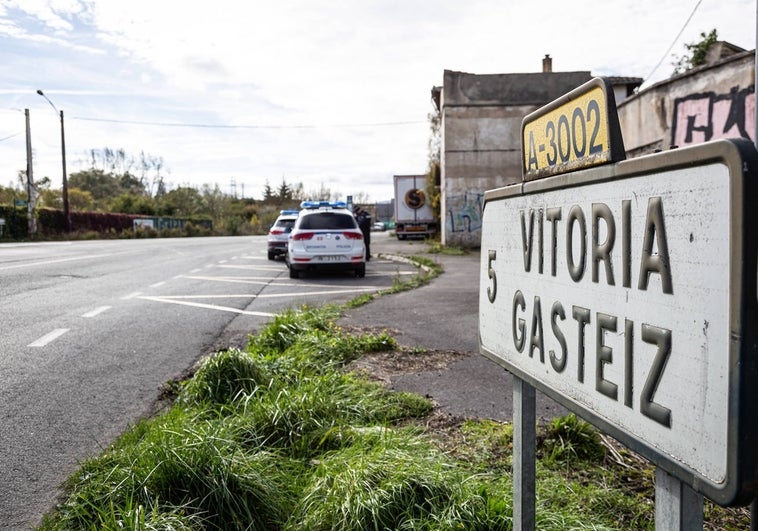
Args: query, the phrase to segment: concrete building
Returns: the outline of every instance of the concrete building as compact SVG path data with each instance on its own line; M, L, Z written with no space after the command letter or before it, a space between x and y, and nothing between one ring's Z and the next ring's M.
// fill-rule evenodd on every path
M441 116L441 238L444 245L467 247L478 247L481 239L481 220L483 195L485 191L520 181L522 176L521 161L521 125L523 117L593 78L590 71L568 72L553 72L551 56L544 56L542 72L535 73L479 75L445 70L443 85L433 90L433 98ZM614 92L618 100L629 95L643 82L640 78L613 78Z

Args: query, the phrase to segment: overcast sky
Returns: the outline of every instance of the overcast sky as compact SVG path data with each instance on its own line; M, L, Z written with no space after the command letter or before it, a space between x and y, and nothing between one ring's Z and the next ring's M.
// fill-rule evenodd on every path
M720 38L749 50L755 49L756 0L568 0L279 0L275 2L255 0L0 0L0 184L9 185L26 165L23 109L30 109L35 178L50 177L55 188L61 185L60 121L52 107L35 90L42 89L64 116L68 173L87 168L89 150L108 148L162 157L168 186L216 184L225 192L261 199L264 184L303 183L306 193L323 186L343 195L365 193L375 202L392 198L392 174L424 173L427 167L431 87L441 84L444 69L480 74L538 72L545 53L553 57L553 71L591 71L593 75L634 76L654 82L671 75L673 57L685 53L684 43L698 42L700 33L716 28Z

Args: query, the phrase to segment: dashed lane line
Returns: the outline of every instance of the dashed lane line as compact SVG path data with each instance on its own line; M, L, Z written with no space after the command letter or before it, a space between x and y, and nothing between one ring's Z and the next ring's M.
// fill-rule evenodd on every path
M69 331L69 329L56 329L54 330L31 343L27 346L33 348L44 347Z
M91 318L96 316L112 308L111 306L101 306L83 314L82 317L87 318Z

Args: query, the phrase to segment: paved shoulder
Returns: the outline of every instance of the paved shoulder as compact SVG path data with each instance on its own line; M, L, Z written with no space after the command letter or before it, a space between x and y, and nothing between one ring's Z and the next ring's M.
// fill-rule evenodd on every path
M382 297L366 305L349 311L339 324L355 327L385 328L392 331L399 343L406 347L458 352L461 356L445 368L421 369L415 372L391 377L391 388L432 397L446 413L457 416L510 420L512 416L512 377L505 369L479 354L478 333L479 262L480 256L478 251L459 256L428 253L428 245L420 241L399 242L392 237L381 235L372 242L374 256L381 253L424 256L440 263L445 272L430 283L418 289ZM565 413L564 409L550 399L538 393L538 417L549 418Z

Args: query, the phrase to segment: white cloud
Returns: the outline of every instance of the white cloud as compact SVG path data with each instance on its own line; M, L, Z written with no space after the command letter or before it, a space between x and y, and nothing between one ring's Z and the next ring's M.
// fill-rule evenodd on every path
M551 54L555 71L589 70L598 75L647 76L662 58L655 80L669 75L671 57L663 57L697 2L643 0L601 3L590 0L529 2L426 0L317 0L178 2L95 0L0 0L0 57L8 73L0 84L0 139L23 129L23 114L14 109L31 108L36 175L57 178L60 172L59 125L51 108L33 92L40 87L66 114L67 149L72 172L87 149L107 147L162 156L175 184L217 182L224 190L233 177L249 194L260 196L264 182L303 181L306 191L322 184L345 193L367 192L378 201L392 195L391 174L424 172L426 166L430 88L441 83L444 69L481 73L539 72L543 55ZM696 42L701 32L716 28L721 38L748 49L755 46L755 8L753 0L703 0L672 52L682 54L684 42ZM22 134L0 142L0 182L4 183L26 164ZM183 127L151 125L147 123L217 125L221 127ZM337 127L341 125L395 123L402 125Z

